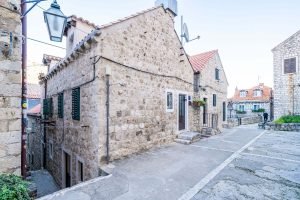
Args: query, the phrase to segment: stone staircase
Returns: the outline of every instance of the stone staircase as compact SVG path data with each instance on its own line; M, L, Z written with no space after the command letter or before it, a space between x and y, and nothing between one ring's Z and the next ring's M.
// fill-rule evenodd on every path
M197 132L184 132L180 134L176 140L175 138L175 142L182 144L183 144L187 145L197 141L201 139L201 133Z
M203 138L207 138L213 135L219 134L220 132L221 131L217 129L217 130L212 128L206 127L204 128L202 128L201 133L201 137Z

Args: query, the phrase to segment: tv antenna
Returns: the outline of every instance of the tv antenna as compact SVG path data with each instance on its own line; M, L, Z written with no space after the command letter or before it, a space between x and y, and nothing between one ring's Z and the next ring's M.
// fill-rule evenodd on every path
M199 41L200 37L199 34L196 38L190 39L188 28L186 23L183 22L183 16L181 16L181 42L183 46L184 42L184 39L186 43L193 41L198 39Z

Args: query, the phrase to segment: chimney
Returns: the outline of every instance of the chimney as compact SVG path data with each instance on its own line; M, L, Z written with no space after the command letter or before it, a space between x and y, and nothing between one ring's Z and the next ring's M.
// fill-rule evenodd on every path
M73 51L76 46L81 40L95 29L98 27L93 23L89 22L88 20L84 20L83 18L73 15L68 18L68 22L64 32L64 36L66 36L66 55L68 55Z
M171 12L174 16L175 17L176 17L178 13L177 4L177 0L156 0L155 4L156 6L161 5L163 5L165 9Z

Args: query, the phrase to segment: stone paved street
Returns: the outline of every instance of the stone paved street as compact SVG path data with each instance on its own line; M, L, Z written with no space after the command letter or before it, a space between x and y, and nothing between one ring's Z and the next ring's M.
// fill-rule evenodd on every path
M293 132L271 132L258 129L256 125L249 125L227 130L222 134L188 145L174 144L156 149L112 163L115 165L112 176L92 183L87 183L82 186L77 186L73 189L65 190L54 195L45 197L44 199L115 199L119 200L146 199L164 200L183 199L240 199L300 199L300 134Z

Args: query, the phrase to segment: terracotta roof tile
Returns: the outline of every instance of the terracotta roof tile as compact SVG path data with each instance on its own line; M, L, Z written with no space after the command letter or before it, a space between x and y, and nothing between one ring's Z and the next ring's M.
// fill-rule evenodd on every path
M206 52L189 57L191 63L195 72L199 72L199 71L203 70L206 65L213 57L218 51L219 50L211 50L213 51Z

